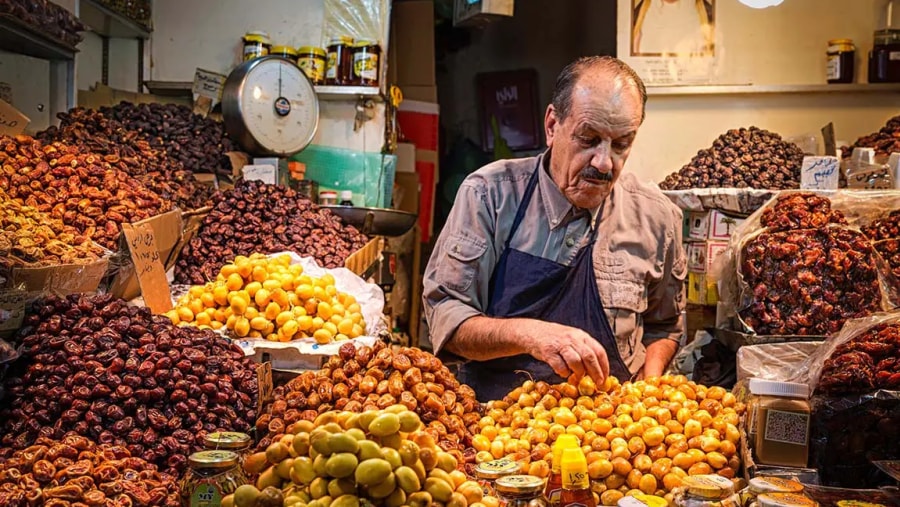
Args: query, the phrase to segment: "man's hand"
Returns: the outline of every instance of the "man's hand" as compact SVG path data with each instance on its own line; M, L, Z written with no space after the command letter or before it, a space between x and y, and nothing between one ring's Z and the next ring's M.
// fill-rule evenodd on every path
M554 323L533 320L522 324L529 329L523 331L527 333L529 346L528 353L535 358L548 364L561 377L566 378L574 374L576 380L586 375L592 378L596 384L601 385L609 374L609 363L606 351L598 341L585 332L579 329Z

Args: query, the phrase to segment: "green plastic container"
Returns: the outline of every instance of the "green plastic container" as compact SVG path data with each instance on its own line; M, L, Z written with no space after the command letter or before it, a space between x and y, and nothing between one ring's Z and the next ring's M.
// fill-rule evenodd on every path
M396 168L396 156L314 145L310 145L290 159L306 165L305 178L318 182L320 191L331 190L335 191L348 190L353 191L353 205L359 207L390 208Z

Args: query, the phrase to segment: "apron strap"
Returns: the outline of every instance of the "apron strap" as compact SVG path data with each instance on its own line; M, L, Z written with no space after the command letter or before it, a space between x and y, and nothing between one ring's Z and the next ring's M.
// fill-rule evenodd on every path
M519 227L524 217L536 187L539 180L539 173L543 168L540 159L536 165L536 169L535 170L530 178L521 202L518 208L508 236L504 245L504 249L508 249L510 246L512 238Z

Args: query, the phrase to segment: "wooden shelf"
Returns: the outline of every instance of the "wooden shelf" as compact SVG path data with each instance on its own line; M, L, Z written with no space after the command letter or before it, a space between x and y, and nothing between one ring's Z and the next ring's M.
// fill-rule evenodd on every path
M55 39L46 36L35 29L23 23L17 19L6 15L0 15L0 50L52 61L67 60L73 60L77 50Z
M651 96L680 96L703 95L750 95L773 94L820 94L843 93L859 94L866 93L895 93L900 92L900 83L855 83L853 84L825 84L803 85L720 85L698 86L647 86L647 93Z
M152 31L124 15L118 13L96 0L80 0L79 14L81 21L91 28L95 32L106 37L119 38L127 38L148 39Z

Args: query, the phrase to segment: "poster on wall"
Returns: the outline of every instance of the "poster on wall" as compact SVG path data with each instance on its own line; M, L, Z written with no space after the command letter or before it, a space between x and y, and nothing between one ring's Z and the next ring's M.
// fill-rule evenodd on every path
M711 84L716 81L717 64L723 49L717 38L716 0L618 0L619 57L633 67L648 85L686 85Z
M533 69L480 73L476 78L480 105L480 119L482 135L482 148L486 151L494 150L494 132L495 128L511 150L532 150L541 148L541 120L538 108L537 87L537 72Z

